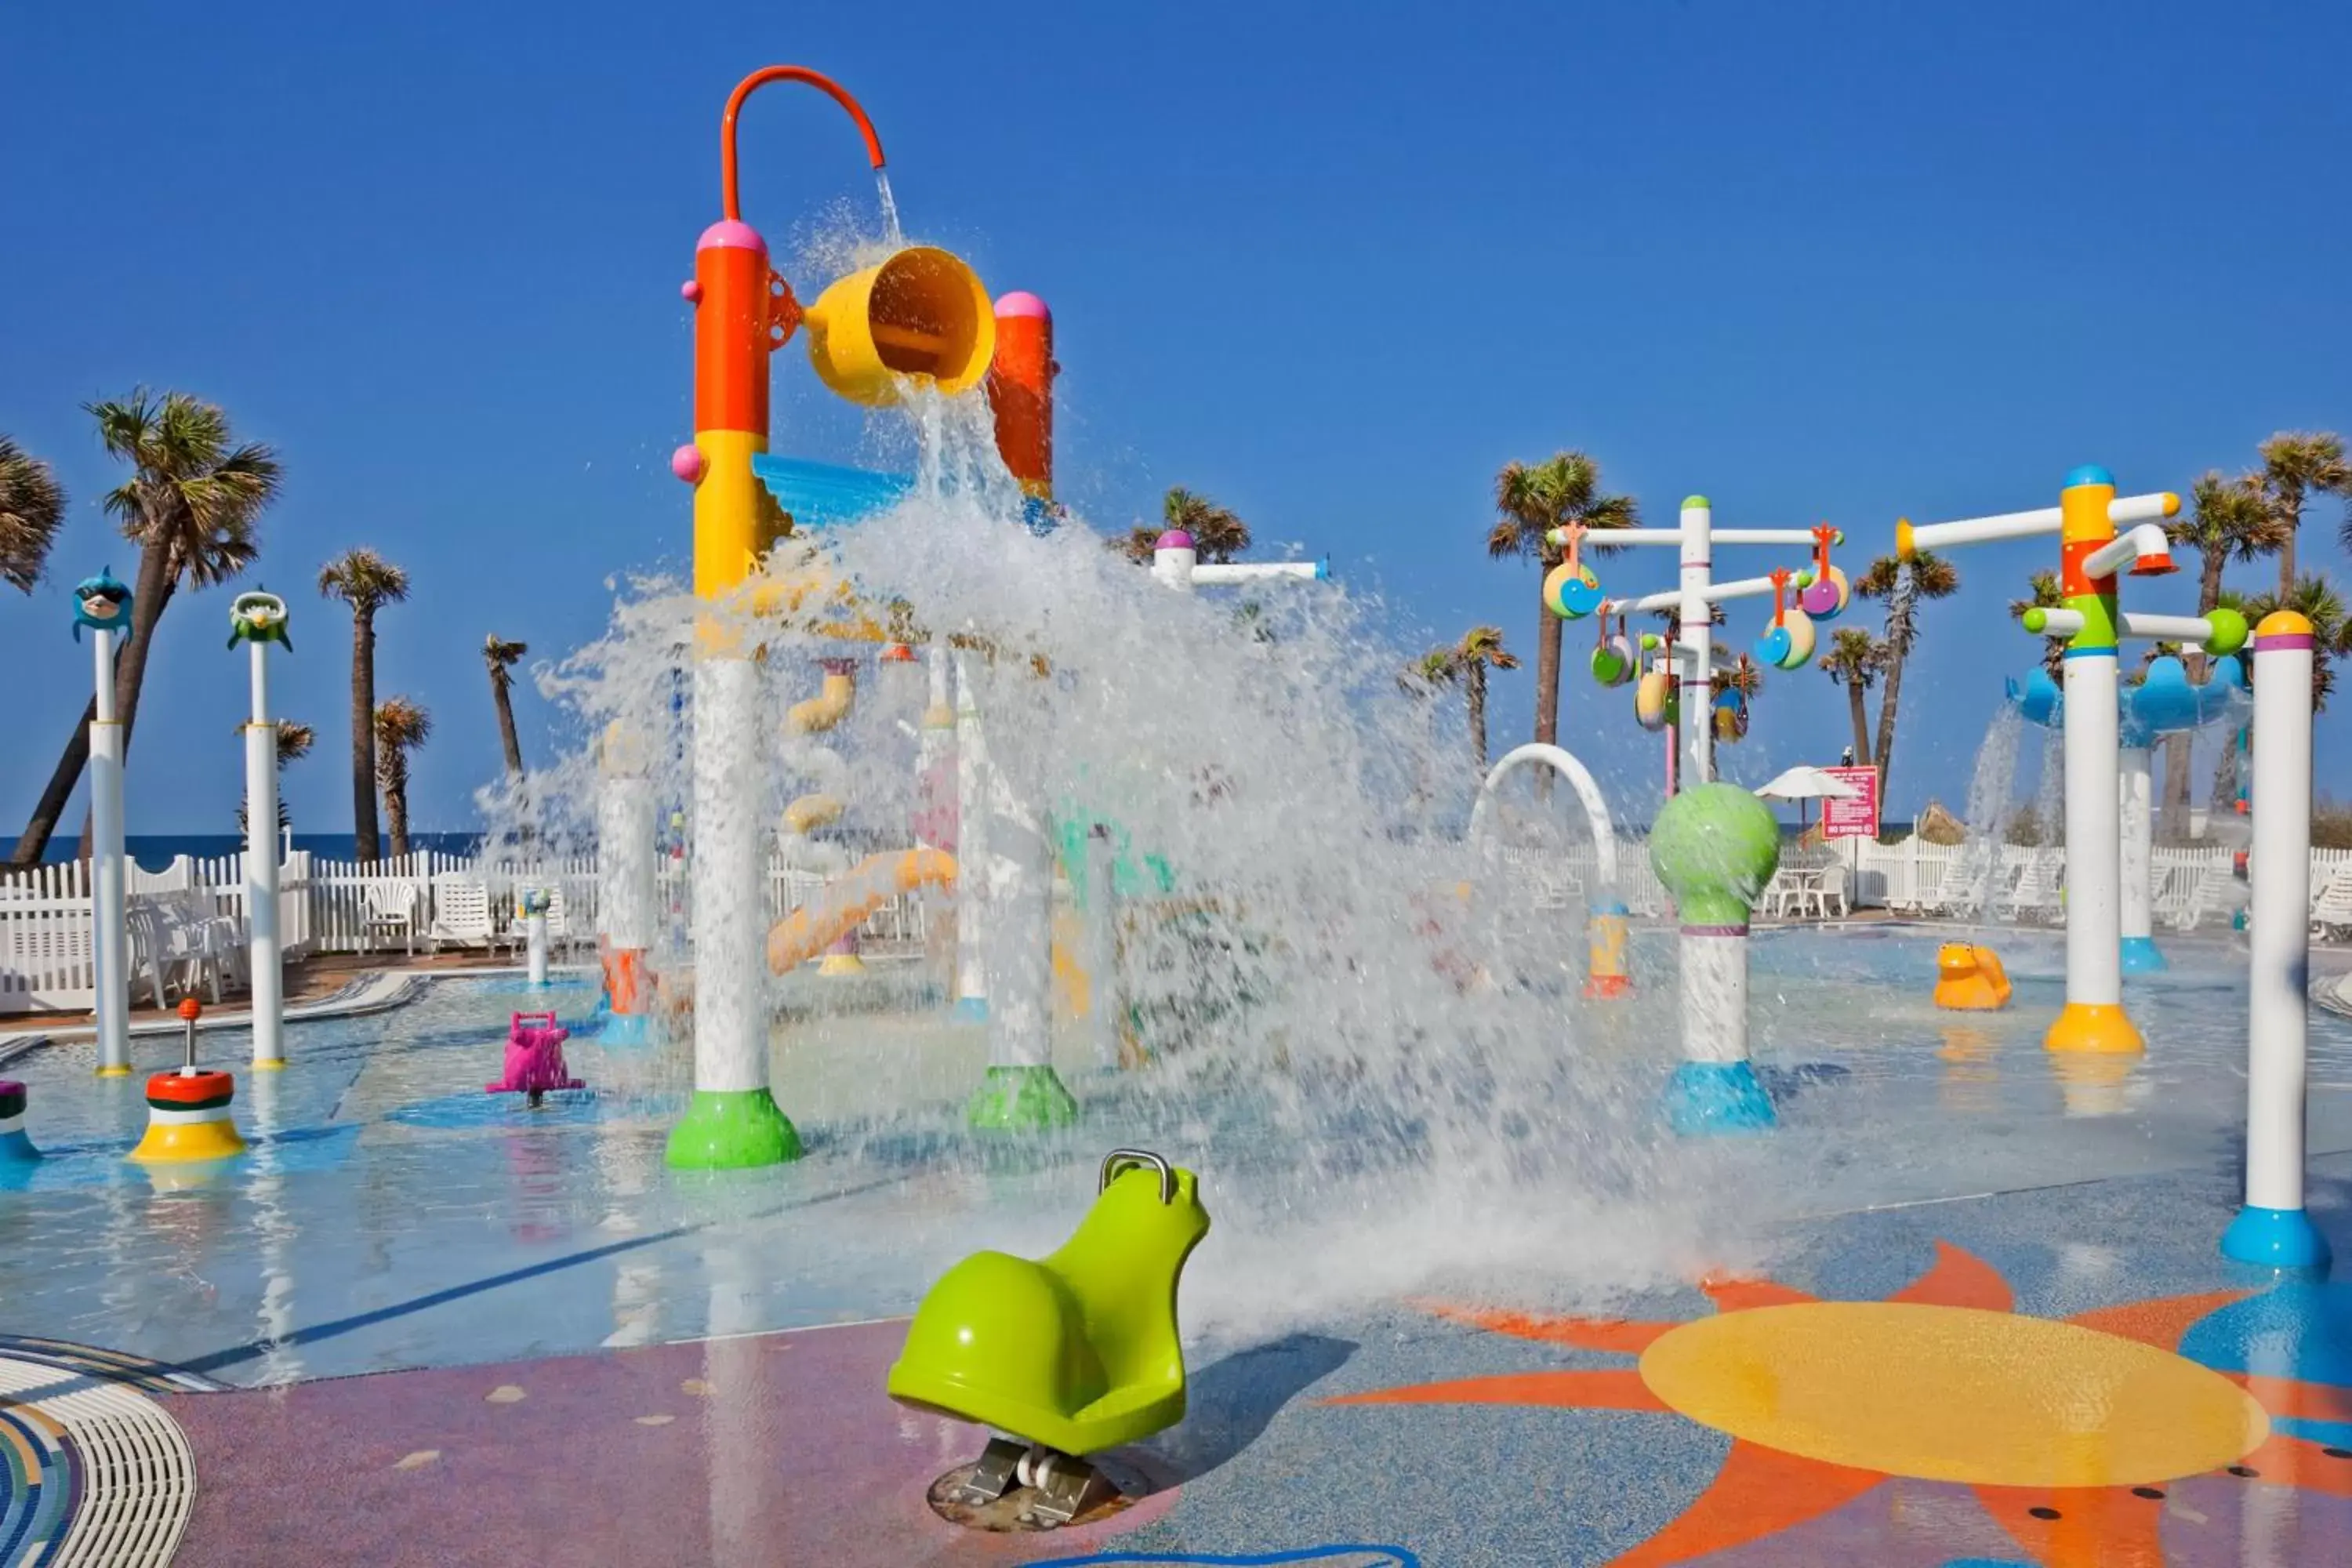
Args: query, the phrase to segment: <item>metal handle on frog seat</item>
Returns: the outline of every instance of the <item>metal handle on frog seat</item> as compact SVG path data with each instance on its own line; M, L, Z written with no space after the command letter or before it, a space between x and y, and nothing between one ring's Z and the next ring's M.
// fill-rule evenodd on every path
M1130 1170L1149 1168L1158 1172L1161 1204L1172 1205L1176 1193L1176 1180L1173 1169L1165 1158L1152 1152L1129 1148L1112 1151L1103 1161L1098 1185L1098 1195L1107 1189L1118 1176Z

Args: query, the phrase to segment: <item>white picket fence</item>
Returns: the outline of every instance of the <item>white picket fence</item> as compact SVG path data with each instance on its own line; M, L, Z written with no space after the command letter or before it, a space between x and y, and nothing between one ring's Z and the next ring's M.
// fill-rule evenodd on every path
M432 941L436 889L448 878L486 887L494 910L509 910L519 887L561 888L562 898L562 943L584 948L594 941L599 887L593 858L533 862L476 859L424 850L367 865L325 860L308 852L293 852L280 866L280 933L288 957L405 949L410 942L376 920L379 910L405 907L420 950ZM90 1008L96 996L91 944L92 910L87 862L65 862L0 874L0 1014ZM160 872L128 868L125 885L129 898L192 897L204 910L242 923L246 915L243 857L181 858ZM924 940L927 900L909 896L887 900L861 927L861 941L883 949L918 945ZM827 879L774 861L767 878L769 919L777 920L819 895ZM682 913L686 904L683 864L665 860L656 871L660 907Z
M519 885L562 889L565 942L583 947L593 942L599 882L593 857L537 863L476 859L427 851L363 866L294 852L280 868L280 931L289 957L405 947L405 939L371 925L379 908L405 901L420 946L430 938L436 880L453 878L487 887L494 908L510 909ZM1832 849L1848 866L1848 899L1855 908L1884 907L1904 914L2054 922L2062 918L2063 851L2021 846L1940 846L1913 837L1893 845L1848 839ZM70 862L0 874L0 1014L87 1009L94 1004L90 895L87 863ZM2180 928L2227 921L2231 851L2219 847L2156 849L2154 911L2160 925ZM203 911L242 923L246 914L242 856L177 859L160 872L130 868L126 880L131 898L191 897ZM1595 888L1593 851L1589 847L1540 854L1506 847L1497 856L1524 898L1538 910L1582 906ZM1643 839L1620 839L1617 894L1637 916L1664 916L1671 903L1651 869ZM920 945L929 900L910 895L887 901L865 923L861 940L886 948ZM772 860L767 879L769 918L775 921L819 895L826 878ZM656 868L659 904L682 919L686 892L683 863L667 859ZM2340 870L2352 880L2352 850L2312 851L2314 893Z

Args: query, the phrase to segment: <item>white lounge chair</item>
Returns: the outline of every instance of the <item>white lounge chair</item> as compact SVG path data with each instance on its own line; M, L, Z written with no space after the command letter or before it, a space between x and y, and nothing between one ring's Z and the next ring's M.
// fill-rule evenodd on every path
M2324 940L2340 941L2352 932L2352 866L2337 866L2315 889L2309 913L2311 933Z
M2057 854L2037 851L2029 858L2017 883L2003 900L2003 913L2009 920L2022 921L2032 920L2046 922L2063 915L2063 858Z
M494 920L488 890L484 882L463 877L436 877L432 886L432 921L427 933L428 952L436 954L444 942L463 947L480 946L492 953L502 942L511 946L511 940L499 931Z
M2176 928L2184 931L2195 930L2205 918L2218 916L2224 921L2244 902L2245 888L2239 880L2227 858L2207 864L2200 871L2183 905Z
M372 951L380 938L397 938L403 941L408 956L415 956L418 887L414 881L404 880L372 880L362 884L363 910L362 934L364 945Z

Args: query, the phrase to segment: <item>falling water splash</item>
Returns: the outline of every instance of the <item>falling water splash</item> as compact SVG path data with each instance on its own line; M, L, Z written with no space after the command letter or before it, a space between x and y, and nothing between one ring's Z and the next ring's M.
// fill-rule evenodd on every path
M887 170L878 168L875 172L882 224L882 237L887 249L895 250L901 247L904 242L899 215Z
M1961 850L1963 879L1960 883L1969 913L1981 913L1992 901L1994 879L2001 861L2001 847L2008 826L2024 719L2014 705L2004 701L1997 710L1978 752L1966 805L1967 837Z
M961 1125L981 1042L946 1015L944 952L900 967L894 994L792 974L776 983L778 1096L796 1121L825 1131L809 1164L844 1181L903 1180L929 1195L887 1226L839 1238L842 1279L917 1278L975 1243L1042 1249L1066 1215L1067 1162L1122 1144L1155 1149L1214 1176L1219 1318L1231 1324L1497 1274L1609 1289L1669 1277L1694 1252L1709 1200L1704 1158L1660 1147L1654 1109L1675 992L1663 984L1607 1029L1592 1029L1560 957L1559 916L1460 889L1473 868L1462 843L1408 833L1416 791L1461 771L1434 755L1425 709L1396 689L1406 651L1381 629L1381 605L1323 584L1267 595L1252 626L1225 595L1169 591L1075 519L1042 538L1024 527L1024 497L997 456L985 398L911 393L896 415L913 445L914 489L891 511L779 544L768 573L849 585L872 615L902 601L913 643L964 647L992 765L1005 784L992 815L1042 813L1071 864L1056 915L1097 957L1090 1020L1067 1006L1052 1051L1087 1117L1071 1137L991 1146ZM751 627L771 725L760 811L772 821L801 786L782 715L816 690L820 658L860 657L856 708L826 736L846 814L824 834L860 855L908 843L923 684L809 624L835 618L791 613ZM646 584L619 606L611 635L541 682L596 732L616 716L646 731L664 810L690 810L690 692L676 678L696 607L674 584ZM593 823L593 774L579 765L560 772L570 821ZM1118 898L1080 897L1090 841L1104 845ZM677 944L653 953L656 973L683 974L692 956ZM966 879L982 911L991 875ZM658 1069L685 1080L684 1049ZM1435 815L1460 816L1467 786Z

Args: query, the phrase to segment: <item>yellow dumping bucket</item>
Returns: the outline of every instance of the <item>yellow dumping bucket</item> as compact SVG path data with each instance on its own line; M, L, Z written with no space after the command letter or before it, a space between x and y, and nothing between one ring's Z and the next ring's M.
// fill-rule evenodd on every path
M826 386L847 400L877 407L896 404L905 380L925 380L951 395L978 385L989 368L994 349L995 318L987 291L969 266L948 251L916 246L899 250L877 266L850 274L828 286L803 314L812 364Z
M1938 950L1938 977L1933 995L1937 1006L1957 1010L1998 1010L2007 1005L2012 987L1996 953L1989 948L1965 943L1947 943Z

